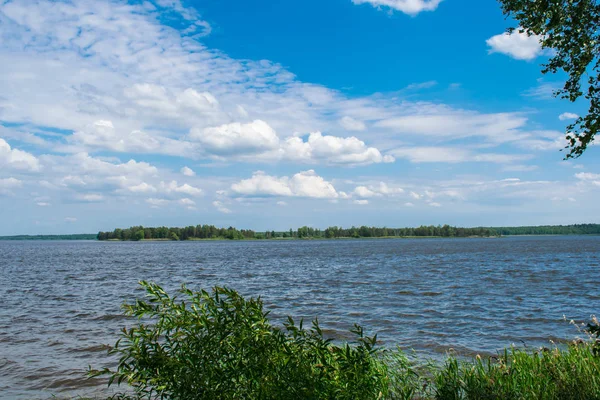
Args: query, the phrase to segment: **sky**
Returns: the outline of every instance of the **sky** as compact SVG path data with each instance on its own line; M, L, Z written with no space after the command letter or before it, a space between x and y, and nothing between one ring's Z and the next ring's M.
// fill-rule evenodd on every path
M426 225L491 226L558 224L599 222L600 166L597 146L591 146L580 159L564 161L565 127L586 110L586 104L552 98L565 76L540 74L541 65L552 55L539 47L538 38L505 31L515 23L503 16L496 0L306 0L302 1L232 0L77 1L0 0L0 235L98 232L118 227L209 224L259 230L285 230L305 225L315 227L366 225L397 227Z

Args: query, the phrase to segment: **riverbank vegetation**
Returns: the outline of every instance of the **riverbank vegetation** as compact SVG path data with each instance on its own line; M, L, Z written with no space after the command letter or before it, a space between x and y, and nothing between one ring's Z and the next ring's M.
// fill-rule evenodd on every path
M597 341L600 330L596 319L588 327L589 338L549 349L530 351L511 348L494 357L465 360L450 356L443 365L424 364L409 358L400 350L387 350L378 346L376 336L367 336L362 327L356 325L352 331L355 339L352 343L339 344L327 339L316 320L307 328L289 318L282 327L272 325L260 299L246 299L233 290L216 287L211 292L203 291L196 292L183 287L179 295L171 296L154 283L141 282L148 296L125 306L126 315L139 318L139 322L123 330L120 338L110 353L120 357L116 369L90 370L90 376L107 375L111 384L126 383L136 396L123 395L119 398L210 399L537 399L600 399L600 346Z
M116 229L110 232L99 232L96 236L98 240L115 240L128 241L151 240L170 240L227 239L231 240L254 239L328 239L353 238L418 237L486 237L516 235L567 235L600 234L600 224L581 224L579 225L540 226L510 227L483 227L465 228L446 225L431 226L422 226L414 228L402 228L370 227L366 226L346 228L334 226L323 230L305 226L287 231L271 231L259 232L231 227L225 228L218 228L213 225L198 225L181 228L173 227L150 227L136 226L125 229Z

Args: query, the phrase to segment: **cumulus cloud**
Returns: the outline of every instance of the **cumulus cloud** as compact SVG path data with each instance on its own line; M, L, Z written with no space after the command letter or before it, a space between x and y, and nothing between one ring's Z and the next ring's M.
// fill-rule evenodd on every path
M566 120L576 119L580 117L576 114L568 112L566 112L559 115L559 120L563 121Z
M13 149L4 139L0 138L0 168L2 168L26 171L40 171L40 164L38 159L31 154L17 149Z
M356 199L358 200L354 200L353 203L359 205L368 205L369 203L369 201L364 199Z
M591 184L595 186L600 186L600 174L583 172L575 174L575 177L581 181L583 182L581 183Z
M208 152L219 155L258 153L278 148L279 142L279 138L275 130L268 125L265 121L260 120L256 120L248 124L236 123L226 124L216 127L206 128L202 130L194 128L190 133L190 138L199 142Z
M153 186L145 182L143 182L137 185L130 186L127 188L130 192L137 193L153 193L157 192L157 189Z
M391 155L382 155L380 151L373 147L369 147L362 141L355 137L342 138L328 135L324 135L320 132L310 133L307 140L305 141L300 137L294 137L287 139L283 146L283 152L285 158L302 162L319 161L331 164L364 165L374 163L387 163L396 161Z
M184 166L180 171L183 175L188 177L192 177L196 175L194 171L190 168L186 166Z
M185 207L189 210L196 210L196 202L188 198L181 198L176 202Z
M487 39L486 43L490 48L488 53L501 53L519 60L531 60L543 54L543 51L540 42L541 38L536 35L529 35L525 32L521 33L518 29L510 33L506 32Z
M362 165L385 162L394 162L394 157L387 155L382 155L380 151L373 147L368 147L365 142L355 137L341 137L330 135L324 135L320 132L312 132L304 141L304 136L293 136L281 141L276 131L265 122L260 120L256 120L248 124L234 123L208 128L201 130L193 129L190 134L191 139L201 144L204 151L221 157L227 156L244 161L289 161L308 164L315 163L346 165Z
M397 187L389 187L385 182L380 182L376 185L362 186L358 186L354 189L353 194L361 198L369 198L385 196L392 196L404 193L404 189Z
M432 11L436 9L443 0L352 0L353 3L358 5L363 4L370 4L375 7L387 7L413 16L423 11Z
M200 196L202 193L202 189L192 186L186 183L181 185L179 185L177 181L173 180L174 181L167 182L161 181L159 186L159 190L166 194L176 193L174 194L183 194L193 196Z
M347 196L345 193L338 193L332 184L316 174L314 170L308 170L296 174L291 177L278 177L267 175L261 171L255 172L251 178L236 183L231 186L232 191L238 195L253 197L270 196L296 197L319 198L325 198L330 199Z

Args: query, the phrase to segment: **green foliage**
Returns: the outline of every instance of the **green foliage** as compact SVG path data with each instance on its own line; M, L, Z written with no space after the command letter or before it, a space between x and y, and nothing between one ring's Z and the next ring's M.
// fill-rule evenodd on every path
M185 298L172 297L156 284L141 282L147 293L147 298L125 306L126 314L141 319L138 324L124 329L112 352L119 355L120 359L116 370L92 371L92 375L109 374L109 384L127 382L140 398L197 399L376 399L385 396L389 387L385 365L377 358L376 337L367 337L360 326L355 326L356 344L335 345L323 337L323 333L316 319L309 330L289 319L283 328L272 327L260 299L245 299L233 290L217 287L210 293L204 291L194 292L182 286L181 293Z
M134 235L132 240L137 241L143 240L145 238L144 231L145 230L141 229L137 231L136 231Z
M571 235L600 234L600 224L576 224L574 225L563 225L541 226L502 227L490 228L500 235Z
M594 355L591 344L584 342L570 345L566 350L554 349L542 349L533 353L513 348L507 350L499 357L483 359L479 356L469 362L462 362L452 357L447 360L444 366L435 373L433 380L434 384L433 395L436 399L524 399L559 400L566 399L595 400L600 399L600 358Z
M562 89L558 90L554 95L574 102L583 96L589 103L588 114L580 117L571 125L567 127L567 139L570 150L566 158L575 158L581 156L592 141L600 128L600 61L598 57L600 53L600 4L595 0L499 0L504 14L513 18L519 23L521 32L540 36L542 47L553 50L552 56L542 70L543 74L563 71L568 77Z

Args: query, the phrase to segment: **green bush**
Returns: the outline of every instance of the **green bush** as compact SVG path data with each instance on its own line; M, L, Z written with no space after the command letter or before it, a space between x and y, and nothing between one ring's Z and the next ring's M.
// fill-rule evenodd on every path
M596 400L600 399L600 358L595 355L592 344L585 342L571 344L567 349L542 349L532 353L512 348L499 357L483 360L480 356L469 362L461 362L451 356L442 368L435 373L434 382L434 398L439 399L482 399L557 400Z
M384 397L388 391L387 369L377 356L376 337L366 337L361 327L355 325L356 344L335 345L325 338L316 319L309 330L289 319L282 329L269 324L261 299L245 299L233 290L217 287L210 293L204 291L194 292L182 286L183 299L169 296L163 289L153 283L141 282L149 298L125 306L126 314L140 318L140 322L123 332L112 352L121 356L116 370L91 371L93 375L109 374L109 384L126 382L134 389L138 397L178 399L375 399Z

